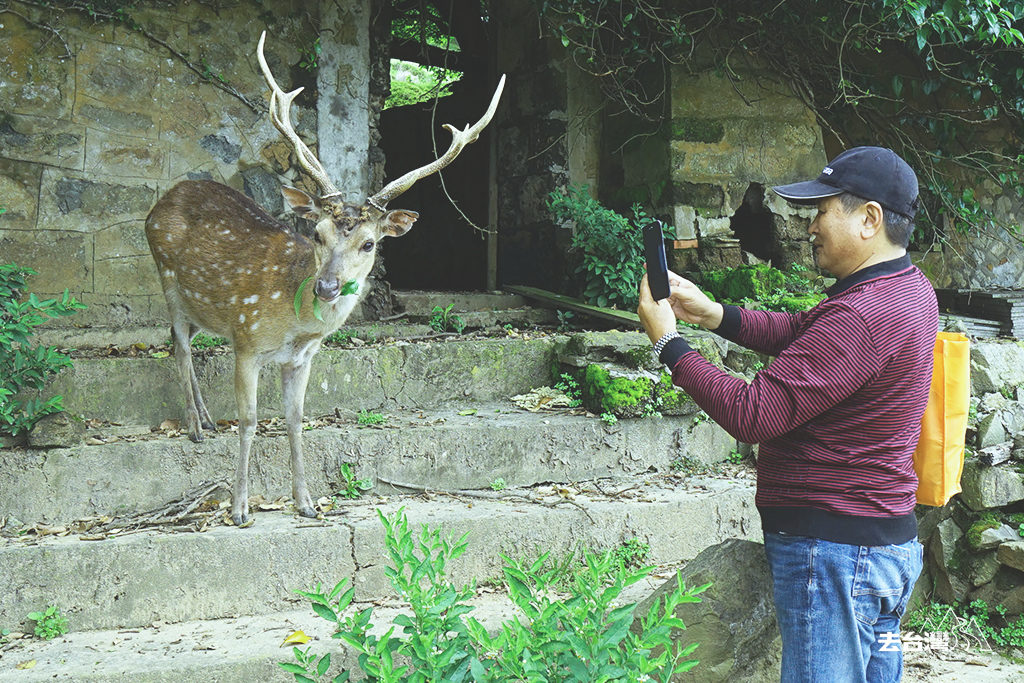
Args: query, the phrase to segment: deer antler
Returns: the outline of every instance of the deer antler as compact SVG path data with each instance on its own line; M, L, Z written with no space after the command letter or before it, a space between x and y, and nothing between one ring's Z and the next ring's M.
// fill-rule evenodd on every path
M497 107L505 82L505 77L503 74L498 85L487 110L484 114L476 123L461 130L449 124L443 126L452 133L453 138L449 148L443 155L430 164L409 172L385 186L382 190L375 194L367 200L369 204L382 211L390 200L406 191L418 180L441 170L451 163L459 154L465 146L475 141L481 132L489 123Z
M264 55L264 45L266 33L264 30L259 40L257 52L258 60L266 82L271 89L270 116L274 125L293 146L299 163L313 178L323 193L321 199L340 193L328 176L321 163L296 133L290 120L290 107L293 99L305 88L301 87L289 93L284 93L272 75Z

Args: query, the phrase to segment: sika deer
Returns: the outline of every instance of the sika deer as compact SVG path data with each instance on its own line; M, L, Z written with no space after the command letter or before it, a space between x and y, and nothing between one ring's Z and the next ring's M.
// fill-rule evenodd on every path
M240 450L232 493L232 520L239 527L248 523L248 462L257 419L256 403L259 368L268 360L280 364L285 416L291 453L292 495L298 513L309 518L317 515L304 476L301 439L303 403L311 362L324 337L342 325L360 298L379 240L405 234L419 215L414 211L385 209L386 204L419 180L447 166L490 123L504 84L503 76L483 118L462 130L446 125L454 137L447 152L430 164L401 176L361 205L343 202L320 162L298 136L290 121L290 104L302 88L285 94L275 82L263 54L264 32L257 47L258 63L271 90L270 115L275 126L293 146L300 166L312 176L322 193L318 198L286 186L281 191L293 212L317 222L311 241L275 220L244 194L210 180L179 182L156 203L146 220L146 236L157 265L172 322L174 352L186 399L187 433L194 442L202 440L202 430L215 427L200 394L190 350L190 340L201 328L230 339L235 353L234 386L239 419Z

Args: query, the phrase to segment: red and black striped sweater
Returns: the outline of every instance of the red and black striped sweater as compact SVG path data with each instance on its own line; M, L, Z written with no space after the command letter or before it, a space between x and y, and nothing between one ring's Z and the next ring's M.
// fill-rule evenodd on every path
M938 318L936 298L930 282L906 257L867 267L834 284L825 300L809 311L797 314L751 311L727 305L718 334L745 347L777 357L749 383L717 369L680 338L670 341L660 357L672 370L673 383L686 391L709 416L741 442L759 443L756 502L765 532L781 532L858 545L882 545L907 542L918 533L914 511L917 482L912 460L929 391Z

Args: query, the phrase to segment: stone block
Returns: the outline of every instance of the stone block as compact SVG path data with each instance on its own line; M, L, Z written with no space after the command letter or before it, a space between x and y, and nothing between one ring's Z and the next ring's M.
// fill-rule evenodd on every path
M733 233L730 218L717 216L697 216L697 230L701 238L718 237L732 237Z
M974 591L969 596L969 600L984 600L989 606L1001 605L1007 609L1006 617L1012 619L1024 613L1024 573L1016 569L1006 566L1001 566L997 572L994 578Z
M39 228L54 230L76 230L93 232L114 224L145 218L157 197L157 184L155 180L120 178L109 178L101 176L66 173L56 169L45 169L41 183Z
M972 586L977 587L984 585L992 581L995 577L1000 567L1000 563L996 556L996 551L989 551L987 552L973 556L967 560L967 573Z
M707 418L693 422L685 449L686 458L709 465L725 461L733 451L737 449L737 441L716 423Z
M9 159L28 161L58 167L81 170L84 164L86 134L83 126L63 120L15 114L6 114L0 111L0 155Z
M130 221L109 226L100 230L95 233L95 254L97 259L116 258L134 256L150 256L150 251L145 234L144 221Z
M156 179L166 177L167 171L166 155L161 142L142 138L135 138L122 135L91 132L87 143L85 162L85 173L89 175L101 175Z
M986 466L974 460L966 460L961 480L962 491L960 495L962 502L975 511L1005 506L1019 501L1024 500L1024 477L1011 466Z
M945 602L953 603L963 599L969 588L967 582L962 579L957 572L956 560L959 542L963 535L962 531L952 518L939 523L929 543L928 553L930 572L934 579L936 595Z
M677 240L685 240L696 239L697 235L696 228L696 211L692 206L676 204L673 209Z
M101 103L89 102L87 97L83 96L82 101L76 111L76 119L81 122L85 122L93 129L100 129L111 132L146 137L155 137L159 131L150 113L118 110Z
M999 562L1004 565L1015 569L1024 571L1024 541L1018 540L1001 544L997 549L996 556Z
M94 291L99 294L124 296L147 295L160 295L162 290L153 258L147 254L138 256L124 256L116 258L96 259L94 271Z
M1020 540L1020 536L1013 528L1006 524L1003 524L998 527L984 529L980 534L980 541L977 546L977 550L992 550L1007 542Z
M42 169L40 165L0 158L0 206L7 210L0 214L0 229L9 230L31 230L36 226L38 195Z
M30 278L27 284L28 290L43 295L60 293L67 287L73 292L92 291L93 245L91 236L85 233L69 231L38 231L0 230L0 252L3 262L13 262L36 270L38 274Z
M29 434L29 444L34 448L70 448L81 444L86 436L87 428L84 421L74 417L65 412L61 412L46 416L38 422Z
M7 111L52 119L65 119L69 116L74 95L72 72L75 63L73 59L59 60L64 51L59 41L53 40L52 33L26 23L22 18L9 12L3 15L4 30L0 31L0 60L3 76L0 80L0 100Z
M156 102L163 58L140 49L91 40L83 42L76 56L76 91L89 94L92 103L101 103L123 111L143 113L151 109Z
M701 643L694 656L701 663L690 672L679 675L672 680L707 683L719 681L765 681L777 678L781 657L781 641L775 616L772 583L762 544L738 539L729 539L723 543L707 548L691 561L673 578L637 606L633 630L640 628L640 620L668 593L676 589L680 579L687 588L711 584L700 596L700 602L693 604L684 603L676 608L674 615L685 623L686 630L672 632L671 638L681 647L693 642Z
M982 449L1002 443L1007 440L1007 434L1002 421L1000 413L993 412L981 419L977 427L977 444L978 448Z

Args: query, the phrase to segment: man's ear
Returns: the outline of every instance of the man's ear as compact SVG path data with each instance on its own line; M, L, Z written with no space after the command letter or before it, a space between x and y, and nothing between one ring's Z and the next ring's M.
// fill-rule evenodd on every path
M883 210L880 204L874 201L868 201L862 207L862 236L866 239L870 239L880 232L884 232L885 223Z
M319 203L312 197L303 191L289 186L282 186L281 191L285 202L293 212L301 217L315 221L319 220L321 213Z
M419 214L415 211L403 210L389 210L381 220L382 231L384 236L398 237L403 235L411 229L412 225L417 219Z

